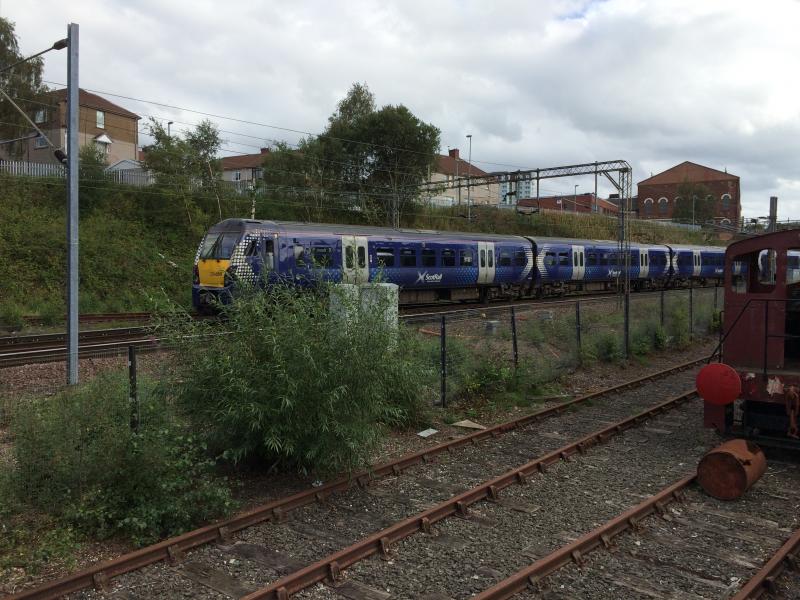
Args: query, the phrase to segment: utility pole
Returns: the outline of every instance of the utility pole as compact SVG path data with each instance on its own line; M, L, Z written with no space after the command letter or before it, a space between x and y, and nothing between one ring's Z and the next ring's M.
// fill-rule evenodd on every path
M67 233L68 256L67 273L67 302L68 306L67 325L67 382L71 385L78 384L78 348L79 326L78 320L79 292L79 166L78 162L79 154L79 25L71 22L68 26L67 122L67 190L68 198Z
M574 199L573 197L574 212L578 213L577 204L577 189L579 186L579 184L575 184L574 187Z
M471 160L472 138L472 134L469 134L466 136L469 140L468 165L468 182L467 193L468 215L468 220L471 220L471 187L470 183L471 177Z

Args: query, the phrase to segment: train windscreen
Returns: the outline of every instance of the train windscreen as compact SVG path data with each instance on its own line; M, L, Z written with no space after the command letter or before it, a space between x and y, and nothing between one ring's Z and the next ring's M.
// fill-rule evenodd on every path
M210 233L204 241L200 253L199 259L214 259L221 260L230 259L241 235L240 233L218 233L216 234Z

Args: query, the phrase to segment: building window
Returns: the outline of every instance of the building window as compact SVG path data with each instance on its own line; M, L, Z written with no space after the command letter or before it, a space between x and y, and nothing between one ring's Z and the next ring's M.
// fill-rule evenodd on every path
M35 116L34 120L36 124L40 124L45 122L46 120L46 113L45 109L38 109L35 114Z
M730 207L731 195L727 193L726 193L721 196L722 205L722 209L727 211Z
M96 111L96 127L100 129L104 129L105 127L105 115L103 111Z
M42 136L40 135L35 138L34 143L34 147L38 149L45 148L48 146L46 139Z
M658 203L659 213L664 214L668 213L668 199L665 197L660 197Z
M652 214L654 201L652 198L647 198L644 200L643 207L643 212L648 215Z
M238 170L234 172L233 179L235 181L240 181L241 179L241 171Z

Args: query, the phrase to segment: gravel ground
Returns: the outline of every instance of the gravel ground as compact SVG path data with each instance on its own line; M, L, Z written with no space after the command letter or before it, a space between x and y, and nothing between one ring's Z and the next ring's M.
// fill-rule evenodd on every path
M773 461L762 479L740 500L732 502L719 501L706 495L697 487L690 488L685 502L671 504L665 517L650 516L642 521L642 531L627 532L615 538L613 552L598 550L588 555L586 564L580 568L570 565L546 578L540 590L518 595L518 598L697 598L722 599L731 597L774 553L798 526L800 519L800 466ZM790 574L783 579L792 586L783 590L786 598L798 598L798 575Z
M354 488L330 498L324 505L312 505L291 513L288 521L280 524L267 523L242 531L228 546L208 546L191 553L187 560L196 570L178 569L162 563L116 579L113 588L131 598L163 598L182 597L185 593L194 598L217 598L221 592L234 596L244 587L264 586L285 573L288 564L296 566L312 562L400 519L418 512L459 492L554 449L575 438L692 388L695 372L686 371L545 420L539 424L439 456L430 462L411 468L401 475L380 480L365 490ZM641 457L633 458L650 439L671 440L667 447L706 446L694 439L687 444L686 436L708 437L713 434L698 429L701 422L699 401L690 407L659 419L662 429L625 434L624 454L644 466ZM552 468L554 473L529 486L557 503L559 511L567 508L564 497L581 498L583 485L571 475L560 476L562 466ZM609 451L599 448L579 463L589 467L598 481L609 476L604 471L617 468L616 459L602 458ZM496 517L505 530L514 530L518 512L502 509ZM475 527L474 521L462 522L456 519L444 523L442 528ZM622 499L608 505L611 515L629 499L624 493ZM459 532L452 537L462 540L474 539L474 533ZM95 598L97 593L90 591L72 595L77 598ZM490 520L498 507L481 505ZM621 486L635 475L619 471ZM511 488L506 497L511 498L529 488ZM663 427L671 427L674 435L665 435ZM449 552L447 544L439 544L441 552ZM234 580L239 587L235 593L232 587ZM547 526L537 535L545 535ZM475 583L486 582L483 577Z

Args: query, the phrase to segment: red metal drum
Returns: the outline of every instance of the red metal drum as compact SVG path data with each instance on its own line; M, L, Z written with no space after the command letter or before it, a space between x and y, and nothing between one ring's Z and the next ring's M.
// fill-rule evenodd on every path
M707 453L701 460L698 466L697 479L699 484L709 495L722 500L734 500L740 497L762 476L766 469L766 459L762 450L754 443L740 439L728 441Z

